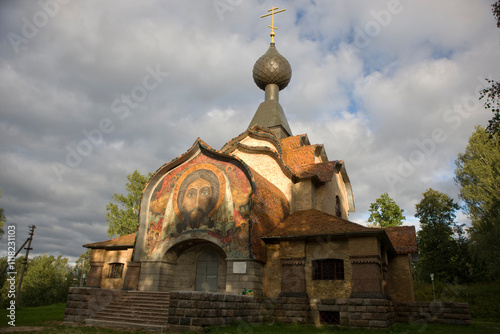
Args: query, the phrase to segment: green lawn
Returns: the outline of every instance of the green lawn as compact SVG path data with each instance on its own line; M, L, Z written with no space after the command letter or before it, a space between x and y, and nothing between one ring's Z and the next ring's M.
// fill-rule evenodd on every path
M336 327L327 327L317 328L313 326L299 325L285 325L281 324L269 325L257 325L245 323L222 327L214 327L206 328L206 332L212 334L295 334L309 333L313 334L336 333L356 334L360 333L367 334L423 334L493 334L500 333L500 322L473 321L471 326L432 325L422 324L396 324L390 328L385 330L375 330L371 331L363 330L358 330ZM16 309L16 327L27 326L38 326L43 327L37 331L15 332L18 333L33 333L50 334L54 333L71 334L97 333L108 334L133 333L151 333L143 330L133 330L90 327L79 324L75 326L62 323L65 307L64 303L47 306L35 307L25 307ZM6 321L9 321L7 309L0 309L0 316L1 318L0 327L10 327Z
M421 324L396 324L388 329L382 330L373 330L351 329L336 327L329 327L317 328L313 326L299 325L262 325L242 324L223 327L218 327L208 328L207 332L211 334L239 334L243 333L274 334L301 334L305 333L318 334L336 333L355 334L414 334L484 334L495 334L500 333L500 323L482 323L475 322L470 326L433 325Z

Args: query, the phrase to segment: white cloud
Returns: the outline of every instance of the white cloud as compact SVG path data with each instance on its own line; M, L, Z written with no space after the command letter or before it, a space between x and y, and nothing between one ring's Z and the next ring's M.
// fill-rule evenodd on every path
M18 231L26 231L29 224L37 225L35 252L49 252L75 257L82 253L81 244L106 239L105 207L114 192L124 192L127 174L137 169L145 175L186 151L198 136L216 149L246 129L265 94L252 83L253 64L269 47L269 22L259 18L268 8L246 1L225 12L218 11L210 1L182 2L148 2L98 1L71 2L63 6L16 51L7 37L10 32L22 36L25 22L42 9L37 1L2 2L0 13L0 77L0 187L2 194L0 201L9 223L18 224ZM330 159L344 159L353 187L357 212L350 217L357 222L366 221L369 204L386 191L402 207L409 222L415 224L414 207L429 186L456 197L459 191L453 182L453 160L465 145L476 124L485 124L492 115L475 101L481 77L498 78L499 36L488 2L452 1L402 1L400 9L384 24L376 20L388 8L387 1L285 2L286 12L277 17L277 50L291 62L293 75L289 86L280 93L280 99L294 134L307 133L312 143L323 143ZM113 111L112 103L143 83L148 66L170 74L135 107L129 107L130 116L123 119ZM69 149L76 150L88 138L83 132L98 129L103 119L109 119L114 127L77 163L66 170L61 183L53 169L54 163L67 164ZM374 25L379 22L380 30L371 36L368 44L358 49L349 58L340 46L355 46L356 32ZM394 185L387 181L388 172L397 173L403 162L420 157L419 162ZM439 142L433 139L436 129L443 130Z

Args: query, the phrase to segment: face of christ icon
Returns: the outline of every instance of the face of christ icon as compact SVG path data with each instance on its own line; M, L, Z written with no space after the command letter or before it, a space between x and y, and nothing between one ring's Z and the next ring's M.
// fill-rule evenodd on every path
M193 229L197 229L204 225L211 229L214 224L209 214L214 208L217 202L219 195L219 181L213 172L205 169L201 169L195 171L190 174L182 181L177 198L177 204L183 220L176 227L178 234L189 226Z

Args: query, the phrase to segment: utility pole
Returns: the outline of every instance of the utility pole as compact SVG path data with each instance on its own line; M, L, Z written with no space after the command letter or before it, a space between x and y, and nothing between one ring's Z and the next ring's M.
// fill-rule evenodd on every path
M31 227L30 225L30 235L28 239L28 245L26 249L26 255L24 260L22 272L21 273L17 291L16 292L16 300L15 298L16 305L18 305L19 297L19 295L21 288L24 275L28 262L29 251L32 250L31 245L31 244L36 226L32 225Z

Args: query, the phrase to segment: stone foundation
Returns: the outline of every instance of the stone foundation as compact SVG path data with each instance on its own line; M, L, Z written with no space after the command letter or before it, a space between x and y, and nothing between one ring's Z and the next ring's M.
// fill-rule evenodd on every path
M70 287L68 294L66 308L64 317L64 321L76 322L80 322L90 318L103 309L113 301L125 293L123 290L118 290L102 289L82 287Z
M203 292L170 292L170 298L169 315L168 322L171 329L176 331L191 330L196 330L201 327L210 326L217 326L238 323L264 323L276 321L284 323L309 323L309 300L306 298L267 298L230 294L223 294Z
M336 299L311 299L311 316L317 326L325 324L321 319L320 312L338 312L339 316L339 325L356 328L357 327L375 329L386 328L393 324L395 319L395 314L391 302L386 299L372 299L350 298L340 298Z
M461 303L457 302L453 303L439 302L397 302L393 304L397 322L433 323L438 324L471 325L471 317L468 303Z
M234 294L191 291L170 292L168 324L170 329L175 331L192 330L198 330L206 326L217 326L235 323L270 323L274 322L289 323L307 323L319 325L327 324L358 328L375 329L387 328L396 322L429 323L443 324L470 325L471 318L468 303L418 302L395 302L385 299L353 298L321 299L298 298L292 297L280 297L272 298ZM123 290L111 290L92 288L70 288L64 320L78 322L92 317L114 300L127 292Z

